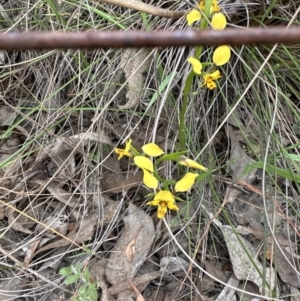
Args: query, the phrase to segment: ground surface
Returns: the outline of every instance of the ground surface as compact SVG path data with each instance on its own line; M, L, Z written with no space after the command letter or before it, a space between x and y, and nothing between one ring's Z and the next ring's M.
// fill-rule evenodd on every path
M73 295L79 300L98 300L94 295L97 289L99 300L135 300L138 294L133 288L142 293L144 300L250 300L256 297L277 300L300 300L300 287L298 263L299 215L299 68L299 45L278 45L269 61L260 69L272 47L233 47L231 61L222 69L218 87L211 91L203 88L196 79L190 91L185 119L186 154L209 169L189 192L180 194L184 202L178 202L179 212L169 212L163 220L157 218L156 208L147 204L149 191L142 183L143 173L126 156L119 161L114 151L115 147L123 148L130 137L136 149L151 141L155 142L167 153L183 150L179 145L179 117L186 78L191 68L186 59L193 53L193 48L79 51L4 51L0 53L0 132L1 136L0 155L0 234L0 300L67 300ZM188 29L185 18L167 19L115 5L93 1L12 0L0 2L1 31L28 30L67 30ZM298 1L225 1L219 3L227 18L228 26L262 26L299 24ZM149 1L152 6L177 11L190 11L196 3L179 1ZM159 166L159 176L176 180L180 171L176 164L168 161ZM67 275L70 284L64 283Z

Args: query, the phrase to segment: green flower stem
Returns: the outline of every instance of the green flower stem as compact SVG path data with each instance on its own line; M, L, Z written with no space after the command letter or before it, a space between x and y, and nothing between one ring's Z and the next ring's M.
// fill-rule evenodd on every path
M183 94L183 98L182 107L180 111L179 120L179 139L181 151L182 150L186 148L186 146L185 123L185 116L187 108L188 97L192 86L194 77L196 74L191 70L186 79ZM204 16L200 24L200 30L202 30L208 27L208 16L210 15L210 11L211 5L212 0L206 0L205 5ZM201 56L203 49L202 45L195 48L196 49L195 53L195 57L198 58Z

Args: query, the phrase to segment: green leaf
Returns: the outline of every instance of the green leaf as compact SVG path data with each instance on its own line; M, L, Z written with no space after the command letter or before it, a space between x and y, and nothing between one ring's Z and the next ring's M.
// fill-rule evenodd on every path
M72 284L78 281L79 277L79 275L73 275L75 274L68 276L64 281L65 284L68 285Z
M282 177L298 183L300 183L300 175L293 172L291 170L280 168L268 163L264 166L265 165L261 162L253 162L255 163L248 164L245 169L243 173L244 174L246 174L257 168L261 168L261 169L265 168L266 171L270 174L275 174Z
M77 293L79 294L77 295L81 295L86 294L86 293L88 286L87 284L83 284L85 285L81 285L78 289Z
M70 265L69 267L65 267L60 269L59 272L60 275L65 276L69 275L71 272L72 271Z
M83 273L82 278L82 279L85 283L89 283L90 275L89 269L87 268L86 268Z
M98 299L98 292L96 288L96 284L92 285L90 285L88 289L88 292L87 292L90 298L90 300L95 301L99 300Z
M177 161L179 158L181 156L187 153L188 152L187 150L185 151L176 152L164 155L158 159L156 161L157 166L159 162L169 160Z

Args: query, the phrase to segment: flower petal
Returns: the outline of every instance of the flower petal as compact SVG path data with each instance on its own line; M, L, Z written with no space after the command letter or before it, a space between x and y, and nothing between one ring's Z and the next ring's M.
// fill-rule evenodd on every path
M164 154L164 152L159 146L154 143L149 143L145 145L142 148L142 149L146 155L155 157Z
M172 204L168 203L168 207L170 210L174 210L178 211L179 209L179 208L176 204Z
M213 54L213 61L217 66L221 66L227 63L229 60L231 56L231 52L230 47L226 45L223 45L216 48Z
M156 177L147 170L145 169L143 169L144 174L143 179L143 183L149 188L153 189L157 189L158 187L158 181Z
M199 175L194 173L188 172L183 178L176 183L175 188L175 192L184 192L190 190L193 185L194 185L196 177Z
M155 200L155 199L151 201L146 203L148 205L154 206L158 206L159 205L161 201L159 200Z
M190 27L194 22L195 22L200 20L202 16L200 12L198 10L194 9L192 9L186 16L187 22Z
M207 171L209 170L205 167L199 164L195 161L188 158L184 156L180 156L178 163L181 165L182 165L193 168L198 169L203 171Z
M192 65L193 69L193 70L195 73L200 75L202 71L202 66L201 62L197 59L193 57L189 57L187 61Z
M164 201L168 203L174 204L175 203L175 199L173 195L170 191L166 190L161 190L155 195L154 199L157 200Z
M217 13L212 16L211 26L216 30L222 30L226 27L227 23L225 15L222 13Z
M130 138L128 142L126 142L125 151L125 153L128 153L130 150L132 142L132 138L131 140Z
M165 203L163 202L159 207L158 205L157 216L157 217L161 219L162 218L164 217L167 212L167 208Z
M154 171L153 165L152 161L148 158L143 156L135 156L134 159L134 163L139 167L142 169L145 169L152 172Z

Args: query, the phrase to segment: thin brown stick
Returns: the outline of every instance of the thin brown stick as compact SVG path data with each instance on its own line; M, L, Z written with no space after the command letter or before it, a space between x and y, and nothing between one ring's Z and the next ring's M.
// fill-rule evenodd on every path
M226 44L231 45L291 43L300 43L300 31L299 27L273 27L269 28L227 29L221 31L208 29L204 30L168 31L111 31L89 32L30 32L26 33L18 32L7 33L7 34L0 33L0 49L13 50L38 49L85 49L108 48L131 48L154 47L185 46L210 45L222 45Z
M185 15L186 11L174 11L166 9L159 8L139 1L133 0L100 0L100 2L103 2L119 6L126 8L132 9L143 12L153 15L161 17L170 18L179 18Z

